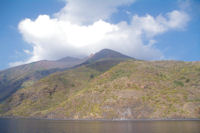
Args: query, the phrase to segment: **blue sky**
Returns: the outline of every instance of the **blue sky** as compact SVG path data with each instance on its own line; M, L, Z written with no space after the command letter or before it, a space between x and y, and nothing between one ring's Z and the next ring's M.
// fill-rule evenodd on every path
M30 18L34 19L40 14L52 14L60 10L64 5L64 3L60 1L56 0L28 0L1 0L0 9L0 59L1 61L0 66L0 70L3 69L8 68L10 62L14 62L19 60L23 60L29 57L23 52L23 49L31 49L31 47L23 40L21 35L18 30L18 26L19 22L25 18Z
M131 56L143 59L169 59L189 61L200 61L200 0L195 0L178 1L172 0L161 1L159 0L129 0L122 0L115 4L107 2L101 1L102 7L90 0L86 0L84 4L79 0L76 3L71 0L5 0L1 0L0 9L0 70L13 66L44 59L54 60L66 56L84 56L103 48L110 48ZM167 14L174 14L182 15L183 20L176 20L168 18ZM152 27L152 30L147 29L144 21L151 22L156 22L148 26ZM160 14L165 21L161 21L157 19ZM29 27L36 27L38 34L36 37L34 29ZM81 37L84 33L86 39L90 38L83 43L84 39ZM44 26L39 27L44 23L43 22L47 24L47 28L43 29ZM155 23L159 29L153 30ZM44 32L44 30L49 30L48 26L55 28ZM172 25L172 21L179 22L175 25ZM92 6L96 7L93 10L86 7L91 7ZM142 35L134 35L140 31ZM151 42L154 42L153 45L147 45ZM121 36L127 36L126 40ZM92 31L96 31L93 33L99 33L93 35ZM127 22L123 26L122 22ZM49 34L52 32L57 32L54 34ZM76 28L70 28L76 25ZM53 36L52 40L48 38L51 37ZM96 0L97 4L100 0ZM80 10L76 10L77 6ZM46 14L46 16L38 16ZM148 13L150 17L146 17ZM117 40L111 38L119 38ZM97 37L102 35L102 38ZM136 27L143 27L139 29ZM74 33L75 31L80 33ZM133 18L137 15L138 17ZM30 20L25 20L27 18Z

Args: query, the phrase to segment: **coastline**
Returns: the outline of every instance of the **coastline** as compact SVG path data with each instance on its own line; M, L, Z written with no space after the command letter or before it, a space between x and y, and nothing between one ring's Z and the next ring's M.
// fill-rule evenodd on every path
M114 121L118 122L125 121L123 122L128 121L133 121L137 122L142 121L200 121L200 119L198 118L179 118L181 119L177 118L167 118L151 119L56 119L44 118L28 117L0 117L0 119L14 119L18 120L19 119L34 120L44 120L59 121L111 121L115 122Z

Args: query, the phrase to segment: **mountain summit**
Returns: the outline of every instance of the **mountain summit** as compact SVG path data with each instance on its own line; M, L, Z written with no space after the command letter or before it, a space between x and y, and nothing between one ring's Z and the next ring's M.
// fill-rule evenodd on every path
M87 60L90 61L95 61L103 59L112 59L110 58L115 59L133 59L133 58L122 54L116 51L109 49L104 49L100 51L95 54L89 59Z
M121 62L129 60L135 60L134 58L127 56L113 50L108 49L104 49L96 53L92 56L89 57L88 60L87 60L83 63L75 67L77 67L85 65L98 71L99 71L103 72L120 63Z

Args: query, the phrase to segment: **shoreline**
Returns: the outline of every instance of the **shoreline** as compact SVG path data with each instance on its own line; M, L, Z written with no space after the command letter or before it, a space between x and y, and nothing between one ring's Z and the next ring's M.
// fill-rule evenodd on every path
M0 119L24 119L29 120L27 119L32 120L44 120L59 121L111 121L115 122L114 121L118 122L125 121L123 122L128 121L137 121L135 122L139 121L137 122L142 121L200 121L200 119L196 118L179 118L181 119L177 118L179 119L175 118L167 118L151 119L55 119L45 118L41 118L25 117L0 117Z

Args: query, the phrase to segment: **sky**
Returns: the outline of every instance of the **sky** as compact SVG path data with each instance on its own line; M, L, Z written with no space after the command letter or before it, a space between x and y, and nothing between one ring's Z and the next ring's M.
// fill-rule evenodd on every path
M83 58L104 48L112 49L135 58L147 60L171 60L194 61L200 61L200 0L167 0L163 1L159 0L76 0L0 0L0 70L24 64L41 60L56 60L68 56Z

